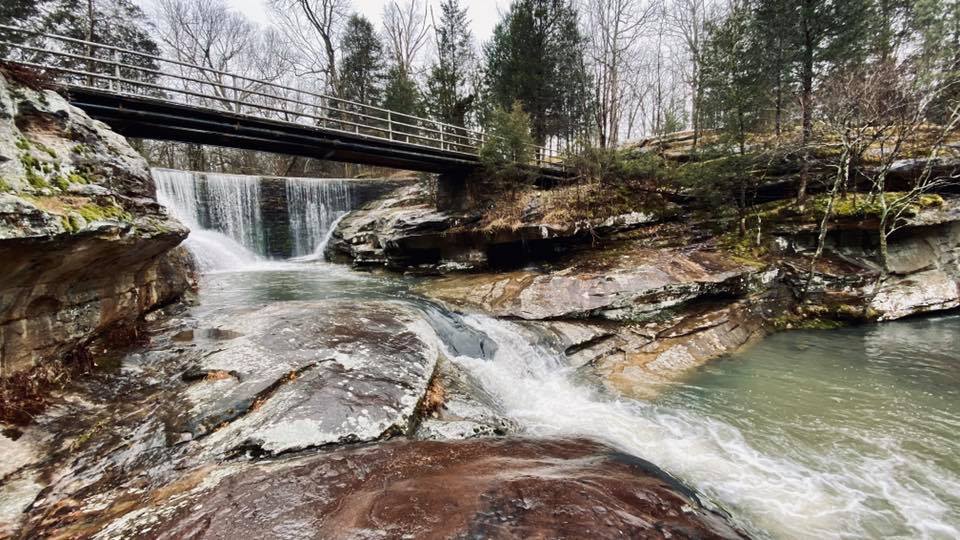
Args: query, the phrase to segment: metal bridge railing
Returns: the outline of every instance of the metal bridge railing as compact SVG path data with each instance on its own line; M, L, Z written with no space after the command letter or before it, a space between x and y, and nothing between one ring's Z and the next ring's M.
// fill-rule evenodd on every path
M148 97L233 113L302 125L308 125L346 134L475 157L486 139L483 132L315 92L123 48L63 36L32 31L0 24L0 28L25 37L19 42L0 40L0 48L6 60L51 73L64 86L108 91L114 93ZM544 168L562 168L561 150L558 143L533 147L534 165ZM35 42L27 41L28 36L39 39Z

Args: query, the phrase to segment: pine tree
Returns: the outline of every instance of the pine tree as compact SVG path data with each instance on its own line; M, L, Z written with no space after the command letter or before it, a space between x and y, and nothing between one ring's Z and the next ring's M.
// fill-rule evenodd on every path
M464 127L474 107L474 95L471 91L470 78L476 62L476 58L466 8L462 6L460 0L444 0L440 6L441 13L439 24L435 26L436 42L438 54L437 61L431 66L427 82L426 102L429 113L435 118L446 123Z
M871 52L878 62L883 63L892 60L902 44L909 36L910 30L909 23L914 5L917 0L874 0L870 33L872 34Z
M940 123L946 122L953 107L960 102L960 3L953 0L915 0L915 5L909 23L912 33L918 37L919 46L915 55L915 63L925 78L930 80L939 92L930 108L930 120Z
M796 78L795 64L797 51L793 44L796 25L791 17L795 15L795 0L765 0L757 3L754 10L749 31L756 43L757 63L757 75L767 87L766 95L773 112L773 130L779 137L783 131L785 110L790 102Z
M342 57L340 65L339 95L344 99L372 105L379 103L383 89L383 47L371 23L365 17L355 14L348 20L341 45Z
M757 77L762 61L759 51L759 43L754 40L750 30L752 19L750 12L741 5L735 5L730 13L719 23L707 23L707 37L704 49L702 70L704 118L709 120L712 127L724 135L726 139L735 145L741 155L746 153L747 135L759 128L762 118L762 102L765 89L764 81Z
M585 42L578 29L578 14L568 0L516 0L496 27L491 41L485 48L485 105L488 110L498 106L504 109L512 108L514 101L519 101L531 117L533 138L540 144L544 144L550 136L572 141L582 134L589 122L589 87L583 56Z
M417 85L400 67L395 65L390 68L387 73L381 106L390 110L413 116L421 116L423 112L423 102L420 90ZM409 119L404 122L410 123Z
M28 29L34 29L40 19L41 9L49 0L4 0L0 5L0 25L15 26ZM15 43L21 43L33 40L31 35L25 33L0 29L0 40ZM5 49L0 45L0 53L5 53Z
M784 84L783 76L787 65L796 78L801 112L801 146L805 150L797 196L798 203L804 203L809 180L810 148L813 136L814 90L819 79L831 71L864 63L872 44L870 29L875 20L873 0L754 0L754 30L763 33L763 42L775 41L774 59L768 58L758 75L779 76L781 92Z
M128 0L54 0L43 22L45 31L76 39L94 42L135 51L152 56L160 56L159 47L151 36L151 26L141 8ZM151 83L156 81L156 75L149 72L159 70L156 60L144 56L73 43L58 43L67 52L100 60L116 62L134 67L114 67L110 64L58 57L55 64L65 68L107 75L119 74L122 79ZM133 85L124 85L124 89L145 93L156 93L152 88ZM89 75L86 79L87 84L106 86L108 81Z

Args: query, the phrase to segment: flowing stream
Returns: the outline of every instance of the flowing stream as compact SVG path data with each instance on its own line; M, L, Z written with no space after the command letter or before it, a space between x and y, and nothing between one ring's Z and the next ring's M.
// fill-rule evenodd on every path
M362 301L380 298L400 298L427 311L442 339L448 356L470 373L530 435L588 436L652 461L702 493L754 536L782 538L896 537L905 538L960 538L960 351L960 316L950 316L831 331L792 332L773 336L746 353L709 364L650 403L606 394L563 362L562 355L528 327L483 316L450 314L408 293L408 278L373 276L322 262L322 246L335 222L350 206L349 191L329 180L294 180L287 184L290 227L296 237L293 261L270 260L265 254L257 187L249 178L207 174L204 180L188 172L155 171L161 201L193 229L187 243L208 274L203 281L198 316L221 307L337 297ZM479 340L492 346L474 346Z

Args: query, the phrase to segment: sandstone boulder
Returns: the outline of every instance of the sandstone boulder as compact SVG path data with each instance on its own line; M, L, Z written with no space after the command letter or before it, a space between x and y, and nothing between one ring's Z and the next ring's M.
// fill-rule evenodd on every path
M155 187L146 163L125 140L103 124L93 120L52 90L34 90L0 73L0 276L0 376L8 376L47 361L58 360L112 327L133 323L147 311L177 298L192 285L190 260L182 254L168 255L187 236L188 230L173 218L155 201Z
M433 376L439 353L435 334L418 313L399 304L383 302L284 302L207 321L222 337L213 342L194 371L200 373L187 391L192 413L182 429L194 438L205 436L204 445L219 454L247 451L274 454L338 443L366 441L413 432L417 409Z

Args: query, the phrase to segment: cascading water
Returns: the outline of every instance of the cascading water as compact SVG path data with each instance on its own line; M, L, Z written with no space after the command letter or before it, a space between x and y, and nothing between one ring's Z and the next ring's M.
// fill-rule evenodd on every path
M960 424L960 411L929 400L948 399L957 383L938 389L917 374L892 371L884 376L876 363L850 370L851 359L881 356L897 348L885 342L876 350L838 350L834 333L828 344L801 363L790 342L777 367L759 377L750 372L729 380L730 389L679 384L654 403L614 397L582 379L578 371L563 363L564 355L526 325L475 315L456 315L437 306L420 304L432 326L446 343L446 356L463 367L529 435L592 438L654 462L728 509L752 536L785 538L892 537L957 538L959 533L960 486L953 433ZM187 243L206 271L262 268L263 231L260 190L251 188L246 178L156 170L158 198L193 230ZM407 298L402 280L373 280L330 265L270 263L276 274L237 272L217 276L218 284L205 291L211 305L339 296L355 300ZM302 261L319 259L337 219L351 206L349 182L294 179L281 186L289 221L291 251ZM792 390L800 389L782 412L770 404ZM893 370L919 363L913 356L889 359ZM789 415L820 402L806 424ZM952 341L923 352L924 358L957 348ZM837 409L855 410L854 403L868 408L846 416L829 411L833 399ZM837 357L835 371L825 371L821 358ZM724 369L713 363L698 381ZM847 371L855 372L855 380L838 383ZM937 369L955 370L955 364L943 361ZM782 377L783 387L761 387ZM742 396L753 394L760 405ZM890 325L876 330L886 336ZM810 365L800 374L798 364ZM934 342L920 336L918 343Z
M152 172L156 184L158 202L165 207L178 219L190 228L191 232L185 243L197 261L199 269L203 272L211 272L233 270L252 267L259 261L259 257L227 234L201 226L201 202L198 190L198 179L194 173L182 171L155 169ZM232 231L242 230L238 227L232 227Z
M286 193L291 235L293 242L293 256L300 257L318 253L322 256L322 249L337 221L353 208L350 190L346 181L338 179L327 180L288 178L286 182Z
M837 450L809 448L806 455L755 447L735 425L680 403L649 403L626 399L614 399L577 380L576 371L562 363L560 353L540 344L545 341L520 324L469 314L461 319L473 334L481 333L498 346L484 357L447 351L448 356L471 373L485 390L496 397L507 412L531 434L539 436L582 436L605 442L653 462L690 483L713 500L730 507L736 519L754 535L793 538L859 537L880 534L956 537L957 529L949 525L951 511L947 501L959 495L948 474L929 474L929 465L891 455L896 464L867 459L862 463L846 460L841 464L829 463ZM925 486L940 484L936 494ZM780 437L774 445L789 444Z
M157 186L158 200L192 230L186 244L205 272L248 269L264 263L275 250L267 226L273 226L274 230L285 229L286 256L302 260L323 260L323 249L337 221L353 208L350 181L339 179L290 178L271 180L283 183L282 204L278 209L276 200L267 201L261 177L154 169L153 173ZM269 217L265 215L267 205L271 205Z
M201 207L205 212L203 225L207 228L220 231L255 253L262 255L265 251L266 243L261 212L261 196L260 181L259 177L225 174L207 174L203 176L204 203ZM198 175L194 175L195 183Z

